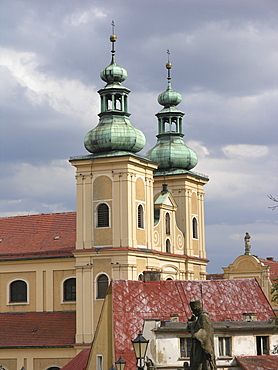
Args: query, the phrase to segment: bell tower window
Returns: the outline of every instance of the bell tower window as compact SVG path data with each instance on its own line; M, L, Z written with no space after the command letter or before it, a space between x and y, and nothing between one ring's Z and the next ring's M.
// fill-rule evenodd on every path
M109 208L107 204L103 203L99 205L97 209L97 227L109 227Z
M166 235L170 235L170 216L168 212L167 212L165 217Z
M171 253L171 244L169 239L167 239L166 242L166 253Z
M144 213L142 205L139 205L138 208L138 212L137 210L138 216L137 214L138 218L138 228L139 228L143 229L144 227Z
M196 217L195 216L192 220L192 234L194 239L198 239L198 226Z

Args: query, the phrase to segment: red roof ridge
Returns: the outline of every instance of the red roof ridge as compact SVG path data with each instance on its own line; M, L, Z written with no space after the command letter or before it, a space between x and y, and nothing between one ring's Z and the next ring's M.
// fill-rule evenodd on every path
M63 212L59 212L45 213L38 213L22 215L18 215L8 216L0 217L0 219L8 219L20 217L30 217L37 216L50 215L54 215L61 214L59 215L66 214L76 214L76 211L67 211Z

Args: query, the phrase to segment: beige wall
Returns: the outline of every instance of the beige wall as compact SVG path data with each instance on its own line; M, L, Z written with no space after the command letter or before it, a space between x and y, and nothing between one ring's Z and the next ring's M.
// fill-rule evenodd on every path
M16 349L0 349L0 363L5 369L12 370L18 370L22 368L23 365L26 370L45 370L52 366L62 367L70 361L78 352L78 350L71 348L39 348L35 349L26 349L22 350Z
M75 258L63 258L61 259L39 259L26 261L8 261L0 263L0 285L1 293L0 308L1 312L19 312L40 311L38 312L48 311L75 310L75 304L63 303L63 293L62 284L66 277L75 277ZM9 284L12 281L21 279L27 282L27 303L9 303Z

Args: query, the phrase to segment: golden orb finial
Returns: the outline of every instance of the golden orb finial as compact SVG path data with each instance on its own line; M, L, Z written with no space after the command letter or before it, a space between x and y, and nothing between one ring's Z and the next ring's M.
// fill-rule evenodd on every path
M111 36L110 34L110 41L112 42L116 42L117 38L116 35L112 34Z
M113 19L111 23L112 29L112 34L110 36L110 41L112 42L116 42L117 38L115 34L114 33L115 27L115 23Z
M172 68L172 63L170 63L170 52L168 48L167 50L168 58L168 62L166 64L166 69L168 69L168 70Z

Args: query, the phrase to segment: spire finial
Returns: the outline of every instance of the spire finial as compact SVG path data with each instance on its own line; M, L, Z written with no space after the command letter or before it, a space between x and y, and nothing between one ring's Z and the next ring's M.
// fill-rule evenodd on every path
M168 48L167 50L168 58L168 62L166 64L166 68L168 71L168 81L170 84L171 78L170 71L172 67L172 63L170 61L170 52Z
M113 56L115 52L114 43L116 42L117 38L115 34L114 33L115 27L115 23L113 19L111 23L112 29L112 34L110 36L110 40L112 44L112 52Z

